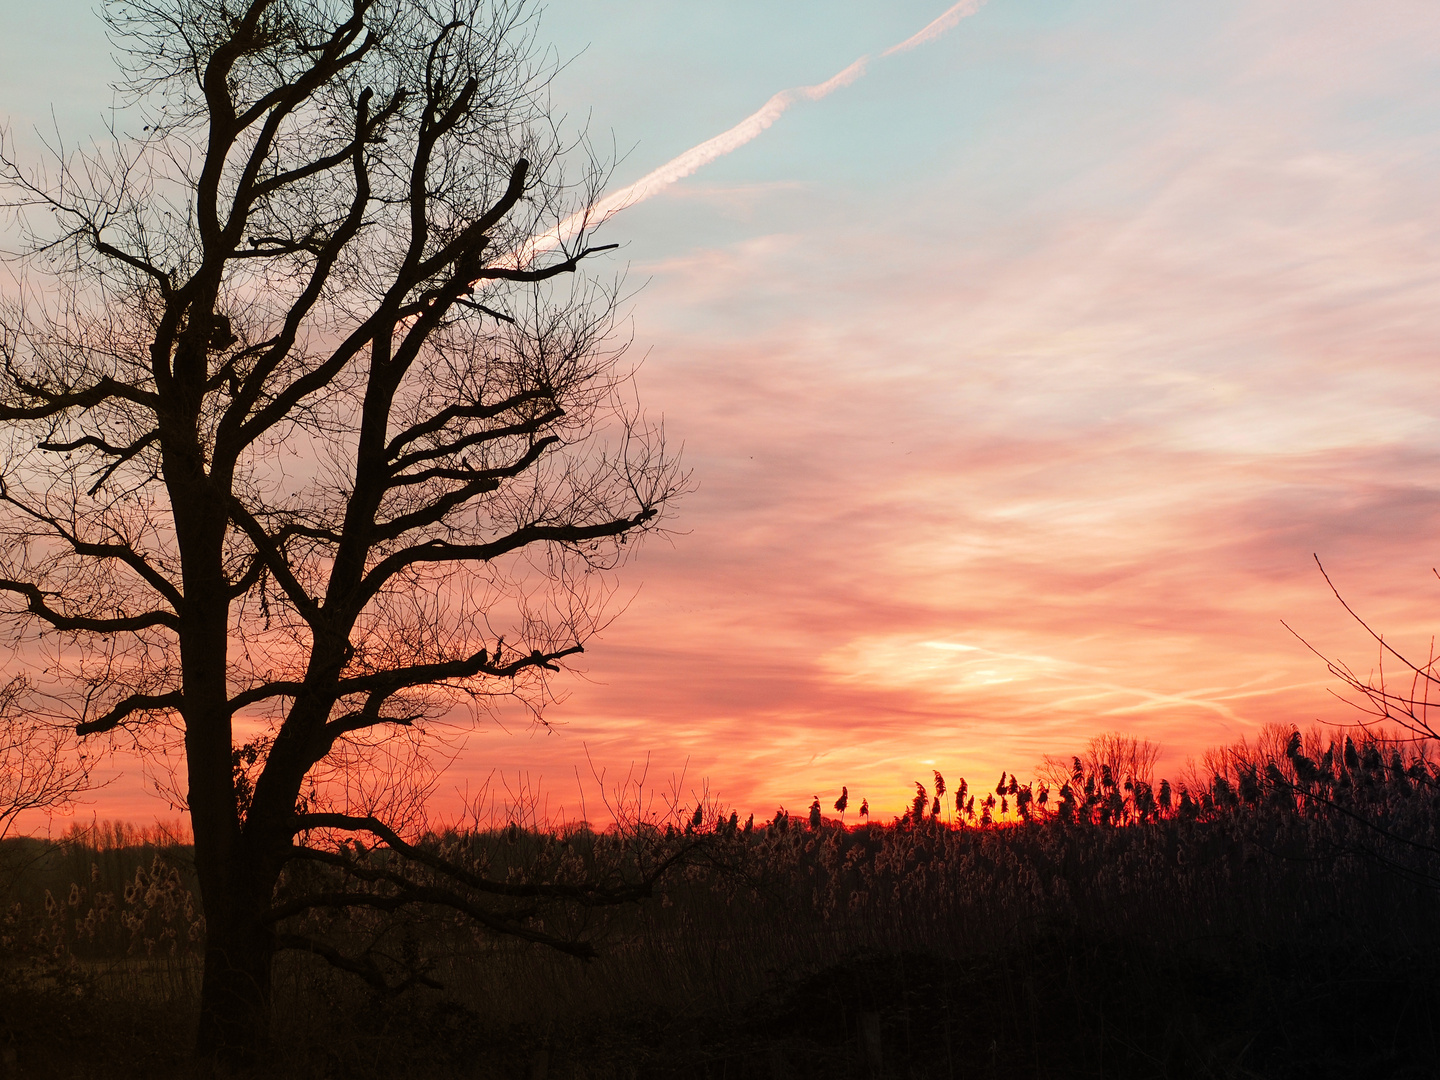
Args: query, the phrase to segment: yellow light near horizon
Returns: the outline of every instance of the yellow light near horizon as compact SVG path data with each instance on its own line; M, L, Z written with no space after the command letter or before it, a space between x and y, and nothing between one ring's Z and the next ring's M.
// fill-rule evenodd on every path
M941 639L917 640L914 636L859 637L821 657L821 665L837 679L942 696L962 696L984 687L1008 684L1025 684L1054 679L1062 668L1082 666L1051 657Z

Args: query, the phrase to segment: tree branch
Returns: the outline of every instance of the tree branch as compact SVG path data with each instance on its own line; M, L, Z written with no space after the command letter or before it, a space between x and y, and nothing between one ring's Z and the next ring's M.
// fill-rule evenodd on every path
M14 370L7 357L7 372L23 395L40 400L36 405L0 405L0 421L18 421L50 418L72 409L88 410L112 399L121 399L153 409L158 408L159 398L154 394L120 382L107 376L100 379L91 387L81 390L58 390L48 389L27 381Z
M653 507L644 510L634 516L591 525L526 525L497 540L481 544L458 544L447 541L434 540L399 551L382 560L365 576L360 587L363 603L374 597L391 577L413 564L455 561L486 562L534 543L543 542L575 544L622 535L654 518L659 511Z
M559 436L548 436L533 443L524 455L507 467L487 470L433 469L399 478L399 486L413 485L432 479L451 479L465 482L458 488L433 498L422 509L376 524L374 535L377 540L395 539L409 531L442 521L451 511L479 495L498 489L502 480L514 477L535 463L549 447L560 442Z
M309 594L295 577L283 553L259 522L236 498L232 498L230 512L232 518L255 546L258 556L306 621L313 626L318 618L320 610L319 605Z
M443 989L443 985L420 973L414 973L408 978L397 984L390 983L376 964L367 957L358 959L346 956L337 949L316 939L292 933L276 934L275 943L278 950L306 951L321 957L336 968L358 975L378 991L387 996L392 996L417 983L436 989Z
M182 595L178 587L152 566L144 556L128 543L99 543L81 540L73 531L51 515L43 513L10 496L2 478L0 481L0 500L34 520L43 524L53 531L54 535L65 541L76 554L97 559L113 559L123 562L176 609L182 604Z
M156 283L162 296L168 299L174 291L169 274L145 260L130 254L100 239L100 226L91 224L90 228L93 245L98 252L144 273Z
M408 427L391 438L386 449L387 458L395 462L395 469L404 468L398 463L401 450L414 441L442 430L453 421L461 419L480 420L492 419L529 402L551 398L554 392L546 388L535 388L518 393L488 405L477 402L472 405L456 405L448 406L427 420Z
M414 861L479 892L515 898L559 898L574 901L586 906L609 906L641 900L653 895L654 885L666 872L689 854L688 848L678 849L659 862L637 883L615 887L566 885L562 884L499 882L484 878L432 853L409 844L390 828L372 816L359 817L335 813L310 813L296 816L292 828L294 833L315 829L335 829L351 832L368 832L384 841L387 847Z
M458 437L427 450L417 451L392 457L390 468L393 477L399 480L411 480L411 476L403 475L403 470L413 465L451 455L478 445L501 438L533 434L548 424L564 417L564 410L556 406L530 419L496 428L490 428ZM554 437L550 437L547 442L559 441Z
M123 699L102 716L76 725L76 734L81 737L110 731L117 727L127 718L137 712L169 711L181 708L183 704L183 693L177 690L159 694L133 694Z
M45 592L32 583L0 578L0 591L11 592L27 599L27 610L56 629L63 631L85 631L103 634L137 631L159 626L178 631L180 622L174 613L153 611L141 615L110 618L67 615L50 607L45 597L59 595Z

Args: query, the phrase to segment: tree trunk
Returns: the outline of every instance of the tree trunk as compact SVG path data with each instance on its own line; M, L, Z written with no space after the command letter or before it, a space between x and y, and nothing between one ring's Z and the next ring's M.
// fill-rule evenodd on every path
M224 496L229 478L207 476L198 431L199 388L193 382L204 369L204 354L184 355L176 354L176 409L160 423L168 438L163 461L180 551L184 600L178 612L189 809L194 837L195 862L206 923L206 944L196 1053L201 1058L238 1065L255 1059L268 1036L273 931L264 918L271 900L276 875L267 876L242 831L233 773L233 719L227 685L230 599L222 552L230 513Z
M252 1064L261 1056L268 1038L271 1000L271 976L274 948L272 931L258 918L259 912L236 910L253 906L241 903L228 905L234 913L227 925L217 926L208 921L196 1053L199 1058L231 1064Z
M255 858L256 844L243 833L234 784L232 722L227 691L228 606L219 556L218 529L213 521L203 521L198 529L200 554L189 559L180 637L184 693L183 713L189 782L188 799L195 846L195 862L206 923L206 944L196 1053L204 1060L243 1065L256 1059L268 1036L273 931L264 917L270 905L276 876L267 872L268 862Z

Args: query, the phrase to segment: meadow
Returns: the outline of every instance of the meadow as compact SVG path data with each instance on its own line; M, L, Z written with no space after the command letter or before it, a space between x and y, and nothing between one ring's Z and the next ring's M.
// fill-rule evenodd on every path
M615 907L544 910L535 925L595 944L588 962L527 942L493 937L438 911L307 913L306 932L414 977L400 990L382 993L312 954L283 953L277 971L272 1076L311 1077L925 1077L1432 1077L1440 1060L1440 830L1440 770L1423 745L1358 733L1273 731L1257 742L1212 751L1182 780L1155 779L1149 747L1119 737L1095 741L1084 756L1047 761L1037 778L980 782L924 776L905 814L882 825L833 795L804 812L746 821L711 803L608 831L512 825L429 834L422 841L504 879L558 880L570 869L676 857L653 898ZM203 924L183 835L108 824L74 829L63 841L8 840L0 940L0 1076L182 1077L197 1007Z

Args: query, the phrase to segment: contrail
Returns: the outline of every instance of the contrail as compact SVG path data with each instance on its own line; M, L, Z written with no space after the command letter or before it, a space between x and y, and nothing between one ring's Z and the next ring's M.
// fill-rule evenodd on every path
M976 13L985 0L961 0L918 32L905 40L885 50L881 55L887 57L897 53L908 51L918 46L939 37L955 25L962 19Z
M849 85L864 75L869 58L866 54L824 82L810 86L790 88L776 93L758 110L728 130L691 148L629 185L605 197L593 206L566 219L551 229L535 237L522 249L509 256L505 262L511 266L526 265L537 256L559 246L583 230L594 229L620 211L644 201L668 186L751 141L768 128L798 99L818 101L837 89ZM961 0L915 34L882 52L882 58L907 51L938 38L964 18L976 13L985 0Z

